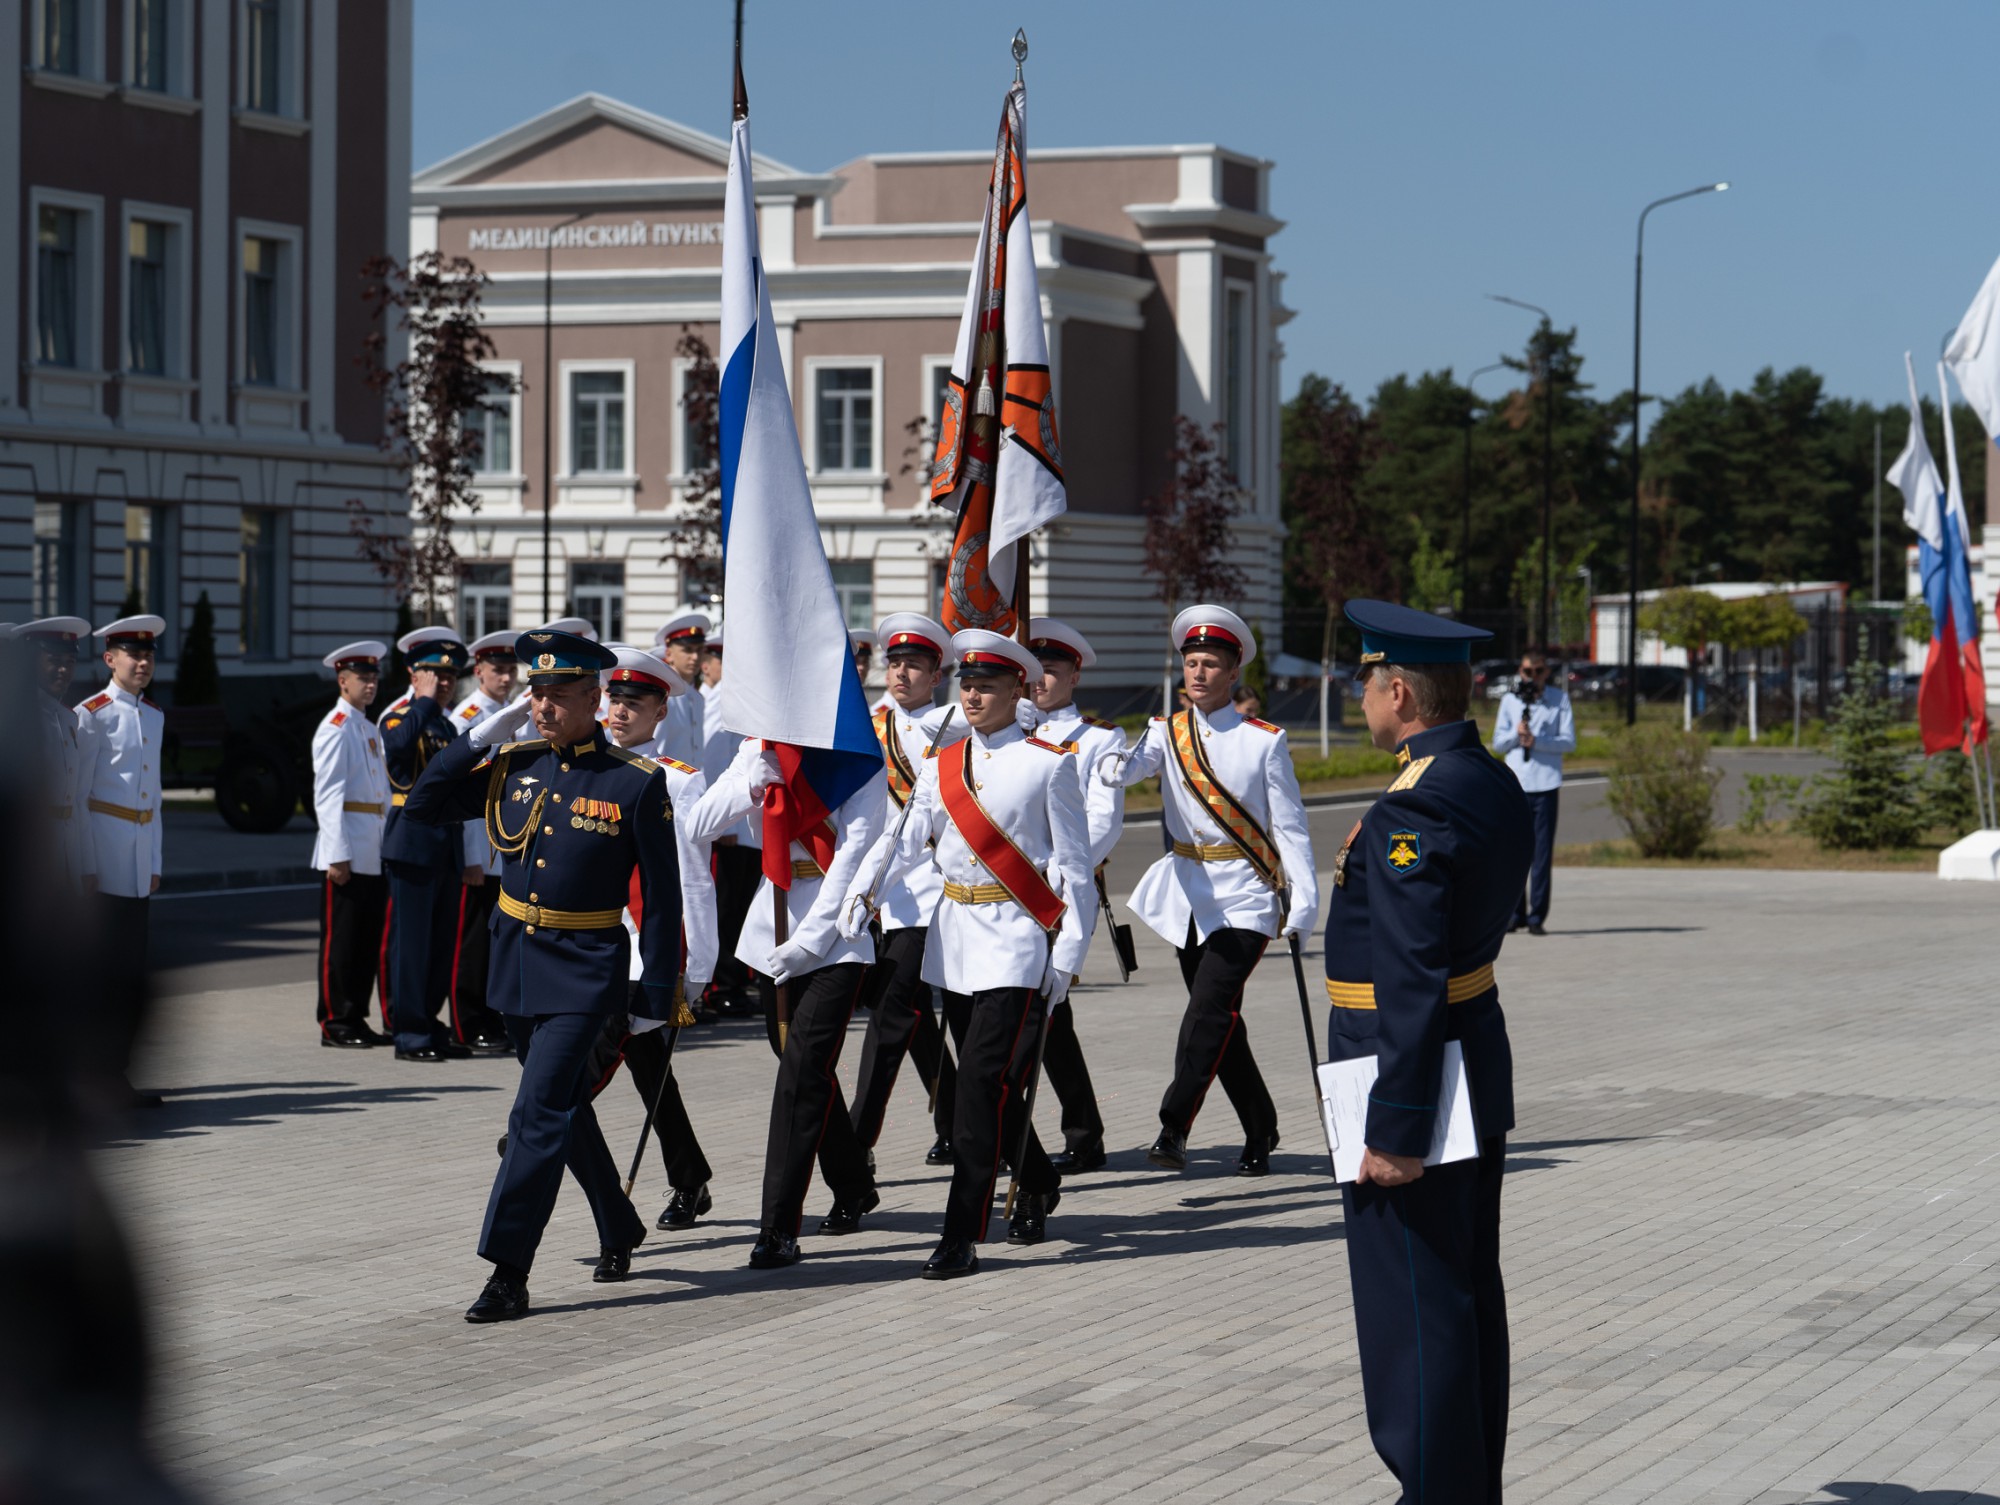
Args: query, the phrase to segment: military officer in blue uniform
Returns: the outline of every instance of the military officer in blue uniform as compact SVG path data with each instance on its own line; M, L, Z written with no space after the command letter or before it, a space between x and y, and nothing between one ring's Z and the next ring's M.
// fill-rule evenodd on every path
M478 1251L495 1269L466 1320L488 1323L527 1315L527 1276L568 1165L589 1199L600 1239L597 1280L621 1280L646 1229L624 1192L591 1108L587 1062L608 1013L628 1005L629 942L622 920L636 867L641 901L639 989L629 991L633 1022L671 1019L681 942L681 905L674 816L660 764L611 742L596 718L600 673L618 664L612 651L572 634L532 629L517 640L530 694L438 752L410 793L403 814L412 823L446 828L479 815L502 865L494 915L487 1003L503 1017L523 1066L501 1164L490 1197ZM514 741L530 714L538 740Z
M1377 1058L1359 1180L1343 1187L1346 1242L1369 1428L1377 1451L1401 1484L1406 1505L1494 1505L1498 1503L1508 1406L1508 1342L1498 1245L1504 1135L1514 1126L1510 1046L1493 971L1532 857L1532 816L1517 779L1485 750L1468 712L1471 644L1492 634L1387 602L1352 601L1345 614L1363 633L1364 715L1375 747L1396 753L1400 773L1349 834L1335 861L1325 937L1331 1059ZM1475 1159L1428 1167L1447 1040L1460 1041L1480 1150Z
M381 990L398 1061L434 1062L471 1055L438 1021L450 988L463 862L461 830L411 820L404 814L407 798L429 763L456 738L448 706L467 661L467 648L447 627L408 635L402 640L411 684L409 700L384 710L379 727L391 793L380 853L389 881L386 951Z

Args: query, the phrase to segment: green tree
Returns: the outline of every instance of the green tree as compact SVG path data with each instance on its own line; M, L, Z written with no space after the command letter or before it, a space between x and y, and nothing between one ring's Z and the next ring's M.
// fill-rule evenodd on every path
M1316 609L1322 621L1318 644L1297 644L1294 650L1326 661L1333 656L1334 638L1345 600L1383 592L1391 575L1385 541L1361 493L1362 480L1381 455L1380 425L1340 387L1315 374L1308 374L1282 414L1280 467L1282 511L1287 530L1286 557L1287 602L1299 616Z
M214 610L205 589L195 603L184 640L181 645L174 687L174 704L178 707L207 706L219 703L220 691L217 661Z
M1415 542L1408 564L1408 583L1405 590L1405 603L1422 610L1448 613L1456 610L1460 604L1457 583L1456 558L1454 550L1436 545L1421 519L1412 514Z
M1835 769L1814 779L1800 805L1799 822L1823 848L1836 849L1878 849L1911 846L1925 824L1917 790L1905 757L1889 739L1901 717L1889 700L1864 687L1845 694L1828 718L1829 741ZM1859 678L1871 682L1876 676L1864 666Z

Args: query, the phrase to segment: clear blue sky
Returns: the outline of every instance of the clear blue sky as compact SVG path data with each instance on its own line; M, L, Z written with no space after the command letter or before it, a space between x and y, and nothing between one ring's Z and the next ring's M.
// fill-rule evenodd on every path
M1519 349L1532 317L1483 300L1490 291L1538 303L1579 331L1588 376L1604 391L1630 384L1633 226L1645 201L1707 181L1730 179L1733 190L1657 211L1647 233L1646 388L1672 393L1709 375L1740 386L1762 366L1812 365L1835 393L1883 401L1902 396L1901 352L1915 351L1921 381L2000 248L1992 124L2000 80L2000 7L1974 0L1801 0L1374 4L1264 0L1015 0L1005 5L905 0L748 0L746 60L757 149L804 169L826 169L866 152L989 146L1010 64L1005 50L1015 24L1028 28L1031 145L1215 142L1274 159L1273 211L1289 223L1272 244L1296 318L1285 330L1287 390L1315 370L1364 393L1395 372L1478 366ZM415 156L420 167L588 89L724 135L728 121L730 0L422 0L417 9Z

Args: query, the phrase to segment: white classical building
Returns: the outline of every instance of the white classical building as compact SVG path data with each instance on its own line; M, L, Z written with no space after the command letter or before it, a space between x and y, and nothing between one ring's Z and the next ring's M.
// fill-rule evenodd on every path
M511 390L488 413L480 512L456 537L468 565L458 624L469 634L575 611L607 634L639 638L697 594L670 553L666 523L682 507L691 453L681 414L686 331L717 345L725 141L601 96L585 95L415 174L410 247L472 258L491 279L484 310ZM1071 511L1034 549L1032 609L1070 618L1100 646L1099 685L1156 683L1167 614L1143 568L1144 500L1167 484L1177 414L1217 427L1228 466L1246 493L1234 554L1249 583L1240 609L1275 637L1282 594L1278 471L1280 327L1289 316L1267 245L1283 224L1268 213L1271 163L1207 144L1031 151L1028 187ZM919 475L950 359L991 158L990 149L875 155L816 173L760 157L755 165L763 258L826 548L854 627L901 608L936 612L950 518L922 501Z

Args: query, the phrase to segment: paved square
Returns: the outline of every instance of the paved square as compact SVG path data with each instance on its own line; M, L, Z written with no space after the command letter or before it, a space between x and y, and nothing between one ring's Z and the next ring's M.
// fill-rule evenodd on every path
M936 1237L946 1178L920 1164L928 1136L920 1087L902 1083L880 1150L886 1202L854 1239L811 1238L827 1197L809 1199L805 1262L777 1275L747 1271L773 1062L759 1026L690 1031L678 1058L688 1103L717 1171L715 1215L690 1235L651 1234L624 1287L591 1285L594 1236L580 1194L567 1185L533 1277L534 1318L483 1330L460 1320L485 1270L472 1251L517 1068L503 1060L420 1067L314 1045L308 981L167 998L143 1079L170 1088L170 1107L100 1159L150 1282L161 1354L155 1437L167 1464L218 1501L809 1500L1393 1500L1364 1429L1338 1209L1318 1142L1289 967L1269 956L1246 1005L1252 1041L1284 1115L1284 1144L1266 1181L1233 1178L1238 1125L1218 1092L1197 1124L1185 1178L1145 1164L1178 1010L1171 953L1141 934L1143 972L1122 988L1101 945L1077 999L1080 1028L1111 1132L1112 1166L1071 1186L1039 1249L987 1245L980 1277L947 1285L912 1279ZM1515 1040L1520 1108L1504 1208L1516 1380L1507 1487L1512 1501L1896 1502L2000 1499L2000 1086L1995 1083L1994 892L1905 876L1563 870L1551 937L1511 941L1498 969ZM616 1157L629 1155L641 1109L622 1077L599 1102ZM638 1205L650 1223L666 1194L656 1155L643 1172Z

